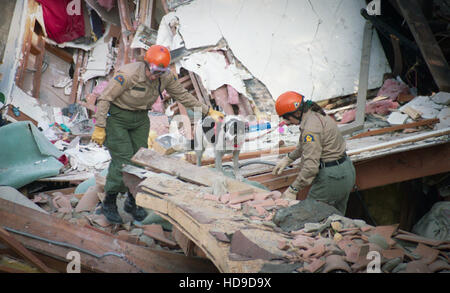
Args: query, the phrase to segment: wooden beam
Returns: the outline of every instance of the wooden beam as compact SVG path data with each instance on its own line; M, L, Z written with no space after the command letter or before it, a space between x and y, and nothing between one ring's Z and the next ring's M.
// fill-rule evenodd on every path
M380 158L359 161L354 163L356 174L356 184L359 190L364 190L372 188L419 178L449 172L450 170L450 143L435 145L429 147L387 155ZM280 190L289 186L295 179L300 170L299 167L284 171L280 176L274 176L270 173L262 175L248 177L247 179L258 182L273 190L272 188ZM306 194L302 195L303 189L299 194L298 199L302 199Z
M205 186L209 186L211 187L221 181L224 183L230 193L245 190L251 189L257 192L264 192L265 190L258 188L226 176L222 173L210 168L202 168L191 164L185 161L171 157L162 155L150 149L142 148L132 157L131 161L136 164L150 168L153 170L175 176L186 181Z
M388 127L380 129L369 131L350 137L349 139L354 139L371 136L387 133L408 128L412 128L422 126L431 125L437 123L439 123L440 119L427 119L421 121L410 123Z
M77 60L75 65L73 79L71 92L70 97L70 104L74 104L75 103L77 98L78 86L80 74L80 70L82 66L84 55L84 51L80 49L78 49L78 51Z
M124 25L126 30L127 30L130 32L134 32L134 29L131 23L130 16L129 8L128 5L128 1L124 0L118 0L118 4L120 17L122 23L122 27Z
M35 71L33 74L33 85L32 96L36 98L39 98L40 94L41 78L42 74L42 67L44 59L45 51L45 41L42 36L38 36L38 45L37 49L39 50L39 54L36 56L35 63Z
M358 189L363 190L386 185L447 172L450 172L450 143L439 145L426 148L408 151L394 154L372 160L361 161L354 163L356 172L356 182Z
M396 140L390 141L383 143L371 146L353 150L348 151L347 154L350 156L362 153L363 152L375 151L376 150L388 148L392 148L396 146L408 143L424 140L428 138L437 137L446 135L450 134L450 127L444 129L433 131L428 132Z
M48 43L45 43L45 49L49 52L66 62L70 64L74 63L73 56L73 55L66 51L62 49Z
M150 176L141 183L136 200L137 205L152 209L161 216L170 222L175 228L197 245L216 266L220 272L231 273L259 272L265 263L275 265L279 261L266 258L262 259L257 256L241 259L233 258L231 247L233 243L235 233L239 231L247 236L250 241L245 243L239 242L234 245L245 245L250 242L260 250L264 249L277 255L277 259L289 256L286 251L281 251L278 247L278 241L286 241L286 235L256 221L249 224L243 210L236 210L225 204L211 200L205 200L201 195L204 190L200 186L184 182L175 178L163 176ZM156 187L159 191L152 191Z
M210 96L207 91L203 85L202 81L201 80L200 76L199 76L195 73L193 73L193 76L198 87L201 93L206 104L206 105L211 106L210 97Z
M0 241L1 241L6 244L18 254L33 265L37 267L41 272L48 273L52 273L56 272L54 271L48 267L39 259L35 256L18 241L4 229L0 226Z
M165 0L161 0L161 3L163 7L165 14L168 14L170 12L168 8L167 1Z
M450 69L448 63L439 46L435 38L426 18L423 14L423 12L417 0L397 0L397 3L401 12L409 27L415 39L435 81L438 87L442 91L450 92Z
M8 106L7 115L10 117L15 120L20 121L29 121L33 123L37 128L38 126L38 124L36 120L27 115L23 112L19 110L19 116L15 116L15 115L12 109L13 105L10 105Z
M165 273L208 272L216 272L215 267L210 262L203 259L191 258L175 253L141 247L84 227L79 226L49 215L22 206L6 200L0 199L0 218L3 227L11 228L26 234L22 234L10 232L22 245L35 252L41 253L56 259L70 261L66 259L67 253L74 250L80 253L81 269L86 268L91 271L124 273L131 272ZM50 243L46 240L41 240L34 238L35 236L69 245L69 247Z
M28 1L28 4L26 16L27 17L25 27L24 39L21 51L22 53L22 57L20 61L19 66L17 70L15 82L19 88L23 88L23 84L25 72L27 68L29 55L31 50L32 40L33 33L35 24L35 19L34 14L38 6L37 2L33 0L34 1Z
M296 146L291 146L287 147L284 147L278 148L278 152L271 149L251 152L240 153L239 158L239 160L242 160L261 157L262 155L279 154L283 154L288 153L296 149ZM196 164L196 155L194 154L185 154L185 157L187 161L193 164ZM215 163L215 159L213 158L208 158L206 159L202 159L201 163L202 167L204 165L210 165ZM232 161L232 155L228 154L223 156L222 161L223 162L228 162Z

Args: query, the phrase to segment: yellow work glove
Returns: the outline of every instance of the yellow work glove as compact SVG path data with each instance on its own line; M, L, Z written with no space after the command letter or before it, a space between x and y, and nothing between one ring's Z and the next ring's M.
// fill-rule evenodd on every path
M288 199L295 200L297 199L297 195L298 191L295 191L290 185L281 196L282 199Z
M105 128L100 127L96 126L95 127L94 131L91 137L91 140L101 146L102 146L105 140L106 136Z
M224 118L224 114L220 112L215 110L211 107L210 106L208 113L208 115L212 118L217 122L223 119Z
M291 159L286 155L281 161L279 161L272 171L272 174L275 175L280 175L285 168L294 161Z

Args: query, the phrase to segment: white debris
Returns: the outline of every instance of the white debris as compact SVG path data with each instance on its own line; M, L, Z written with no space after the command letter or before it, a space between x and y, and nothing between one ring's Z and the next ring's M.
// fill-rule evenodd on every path
M450 105L450 93L444 92L439 92L437 93L431 97L434 102L435 103L443 105Z
M403 114L399 112L392 112L387 119L387 122L391 124L392 125L400 125L405 123L409 116L407 114Z
M439 104L436 104L430 97L426 96L418 96L400 108L399 107L399 111L403 111L403 109L409 106L413 109L422 113L422 118L427 119L431 119L436 118L439 113L440 110L444 108L444 106Z
M440 111L437 117L438 119L439 117L440 121L438 124L436 124L434 129L437 130L446 128L450 127L450 109L448 106Z
M69 157L70 164L72 168L81 171L101 170L105 169L108 165L111 158L108 151L106 149L98 147L93 143L84 146L78 145L70 149L67 149L63 152Z

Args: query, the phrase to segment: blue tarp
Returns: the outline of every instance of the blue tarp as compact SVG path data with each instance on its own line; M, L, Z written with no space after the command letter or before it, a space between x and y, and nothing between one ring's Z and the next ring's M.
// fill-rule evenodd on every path
M0 185L12 186L17 189L39 179L58 175L64 165L56 159L63 155L31 122L27 121L13 123L0 127Z

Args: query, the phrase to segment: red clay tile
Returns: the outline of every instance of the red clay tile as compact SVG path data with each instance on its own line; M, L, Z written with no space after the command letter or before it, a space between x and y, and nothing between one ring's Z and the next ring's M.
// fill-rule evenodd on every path
M233 195L229 203L231 205L233 205L241 203L248 201L253 200L254 196L253 194L249 194L240 196L233 197Z
M312 257L317 258L321 256L326 252L325 245L321 244L317 244L319 245L314 245L314 246L303 253L303 257L310 258L308 257Z
M443 260L439 259L428 265L429 270L433 273L438 272L442 270L450 270L450 265L446 262Z
M254 207L260 216L264 216L266 212L266 210L261 206L258 205Z
M381 253L383 256L384 257L388 259L391 259L399 257L403 260L404 255L405 255L402 249L390 249L386 250L382 250Z
M88 188L88 189L78 203L75 210L76 212L91 211L93 210L99 201L99 199L97 193L101 192L102 188L98 185L95 185Z
M442 244L444 242L440 240L438 240L422 237L417 235L403 234L399 234L394 237L397 239L413 242L419 243L423 243L432 246L437 246Z
M366 232L371 230L375 227L371 226L363 226L365 227L361 227L360 229L362 232Z
M228 204L230 208L238 210L241 210L242 208L242 204L240 203L236 204L232 205L234 204Z
M263 207L269 206L273 206L275 205L275 201L272 199L268 199L266 200L259 205Z
M207 194L203 196L204 199L209 200L215 201L219 201L220 197L219 195Z
M229 201L231 197L232 196L228 193L221 195L220 198L220 202L224 204L227 204Z
M272 192L264 192L260 193L255 193L254 196L254 200L264 201L265 200L272 195Z
M314 234L312 233L304 232L304 229L300 229L300 230L290 232L292 233L290 234L297 235L301 235L310 237Z
M273 191L271 192L272 196L273 199L277 199L281 197L282 193L279 191Z
M295 243L298 243L303 242L309 244L310 246L314 244L315 240L314 238L302 235L296 235L294 239Z
M345 238L341 240L342 241L337 242L338 247L342 250L345 251L345 249L354 244L353 243L351 240Z
M305 265L304 268L305 270L309 272L314 273L324 266L327 263L323 260L319 259L315 259L310 263Z
M326 256L326 261L325 266L323 270L324 274L335 270L341 270L345 271L349 273L351 272L351 269L347 263L345 262L343 257L339 255L331 255L327 257Z
M281 250L288 250L290 247L287 242L288 241L284 241L284 240L282 241L278 241L278 248Z
M289 204L290 203L286 200L282 199L277 199L276 198L275 203L277 206L287 207Z
M122 230L118 232L117 231L118 238L122 240L130 243L135 244L137 245L139 242L139 237L136 235L132 235L128 232L126 230Z
M421 243L419 243L413 253L421 256L421 259L419 259L427 264L430 264L436 260L439 254L439 250L434 249Z
M208 232L218 240L222 242L230 243L231 242L230 240L225 233L216 231L210 231Z
M431 273L431 271L428 266L425 262L418 260L420 261L412 261L408 263L407 264L406 269L406 273Z
M154 224L150 225L145 225L141 227L144 229L143 233L148 236L166 244L170 246L178 246L175 242L168 238L166 234L165 234L161 225Z
M346 247L343 249L346 255L346 256L345 260L348 262L355 263L359 262L358 261L361 248L361 247L356 245L350 245L352 246Z

